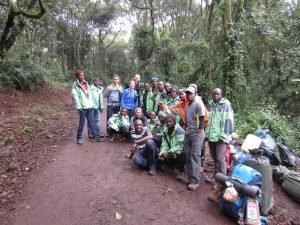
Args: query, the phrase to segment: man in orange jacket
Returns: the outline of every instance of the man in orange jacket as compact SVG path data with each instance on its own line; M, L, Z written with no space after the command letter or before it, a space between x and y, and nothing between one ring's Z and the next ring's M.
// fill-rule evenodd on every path
M186 127L185 112L185 108L188 106L189 102L186 97L185 89L179 89L178 93L181 101L171 108L169 108L165 105L164 104L160 104L160 109L162 110L166 110L168 114L171 113L175 114L180 116L180 122L179 124L184 128Z

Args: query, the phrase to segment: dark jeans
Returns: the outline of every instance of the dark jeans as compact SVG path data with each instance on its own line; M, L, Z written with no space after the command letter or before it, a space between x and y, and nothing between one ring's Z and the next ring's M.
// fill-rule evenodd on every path
M90 110L93 110L94 118L94 120L97 132L99 135L103 132L101 132L100 121L100 109L99 109L94 108ZM92 132L88 124L88 135L89 137L93 137Z
M162 137L160 137L154 136L152 140L154 141L158 149L161 147L162 141Z
M127 109L129 118L129 122L131 119L135 114L135 109Z
M108 121L110 117L114 114L115 114L119 113L120 109L120 106L110 105L108 105L107 108L107 121Z
M140 150L134 155L133 160L134 164L141 168L145 168L147 167L151 168L156 167L156 160L158 152L154 141L151 139L146 141L146 147L142 149L138 149Z
M80 109L82 110L78 110L79 118L79 123L77 133L77 139L80 138L82 138L82 134L85 123L85 118L87 118L88 124L91 129L92 135L95 137L99 136L99 134L95 125L94 116L94 111L91 109Z
M220 142L208 142L211 156L213 158L214 162L214 164L215 174L219 172L225 175L226 175L226 143Z
M173 154L167 157L167 158L162 161L159 161L159 163L164 164L168 167L174 169L178 169L180 173L184 172L185 164L185 156L184 152L181 152L176 154L176 159Z

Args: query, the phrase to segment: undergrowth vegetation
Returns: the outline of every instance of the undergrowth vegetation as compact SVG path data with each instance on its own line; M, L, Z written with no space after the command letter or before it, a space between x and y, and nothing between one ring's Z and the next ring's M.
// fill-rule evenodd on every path
M300 136L300 117L291 118L282 115L276 110L274 106L270 105L263 107L253 108L248 111L244 111L236 115L235 116L235 125L237 133L241 136L245 138L247 134L253 134L256 130L263 129L269 129L272 136L276 141L285 141L294 151L300 157L300 142L299 144Z

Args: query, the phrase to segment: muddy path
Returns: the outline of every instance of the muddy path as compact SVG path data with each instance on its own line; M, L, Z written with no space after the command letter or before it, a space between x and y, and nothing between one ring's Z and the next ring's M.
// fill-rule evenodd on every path
M218 205L209 202L207 198L212 186L201 181L200 188L194 192L188 191L185 185L175 180L175 174L171 171L159 172L153 177L149 176L147 171L137 169L129 159L124 156L128 154L130 143L117 141L100 143L90 142L87 138L87 134L84 135L84 144L80 146L76 144L75 133L77 125L77 115L75 110L71 108L68 95L60 109L61 114L56 114L50 121L46 120L38 127L39 131L27 136L21 135L22 139L14 141L11 146L5 147L0 156L0 162L2 162L0 182L0 225L108 225L121 224L136 225L147 224L151 225L196 224L212 225L235 224L222 214ZM280 186L275 184L273 189L275 205L272 212L269 216L270 224L299 224L300 205L285 194ZM205 168L211 173L211 160L208 154ZM7 171L6 167L10 167L11 161L18 165L15 171ZM8 120L9 130L22 129L15 126L13 121ZM8 108L0 106L4 120ZM63 98L53 96L53 106ZM104 130L105 118L105 112L101 120L102 129Z
M175 180L171 171L159 172L154 177L150 177L147 172L137 169L130 160L124 157L128 152L130 144L126 142L109 142L99 143L89 142L86 137L82 146L76 144L74 138L70 138L68 143L61 147L56 156L52 156L52 160L47 167L34 172L30 177L26 186L24 196L14 211L9 224L18 225L57 225L128 224L234 224L222 215L217 205L209 203L206 199L212 185L202 183L200 189L195 192L188 191L185 185Z

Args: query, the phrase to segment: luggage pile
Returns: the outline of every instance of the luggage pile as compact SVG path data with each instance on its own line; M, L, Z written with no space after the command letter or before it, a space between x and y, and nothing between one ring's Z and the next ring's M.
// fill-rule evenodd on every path
M234 146L235 151L230 151L230 155L234 155L234 160L231 177L219 173L215 175L216 184L211 195L213 199L218 199L221 209L224 214L240 224L246 224L259 225L268 223L267 215L274 205L272 192L273 186L273 179L281 184L285 192L291 196L300 203L300 173L293 170L300 164L300 160L287 145L283 142L276 143L272 137L269 130L258 130L253 134L249 134L241 146ZM272 170L271 164L281 164Z

